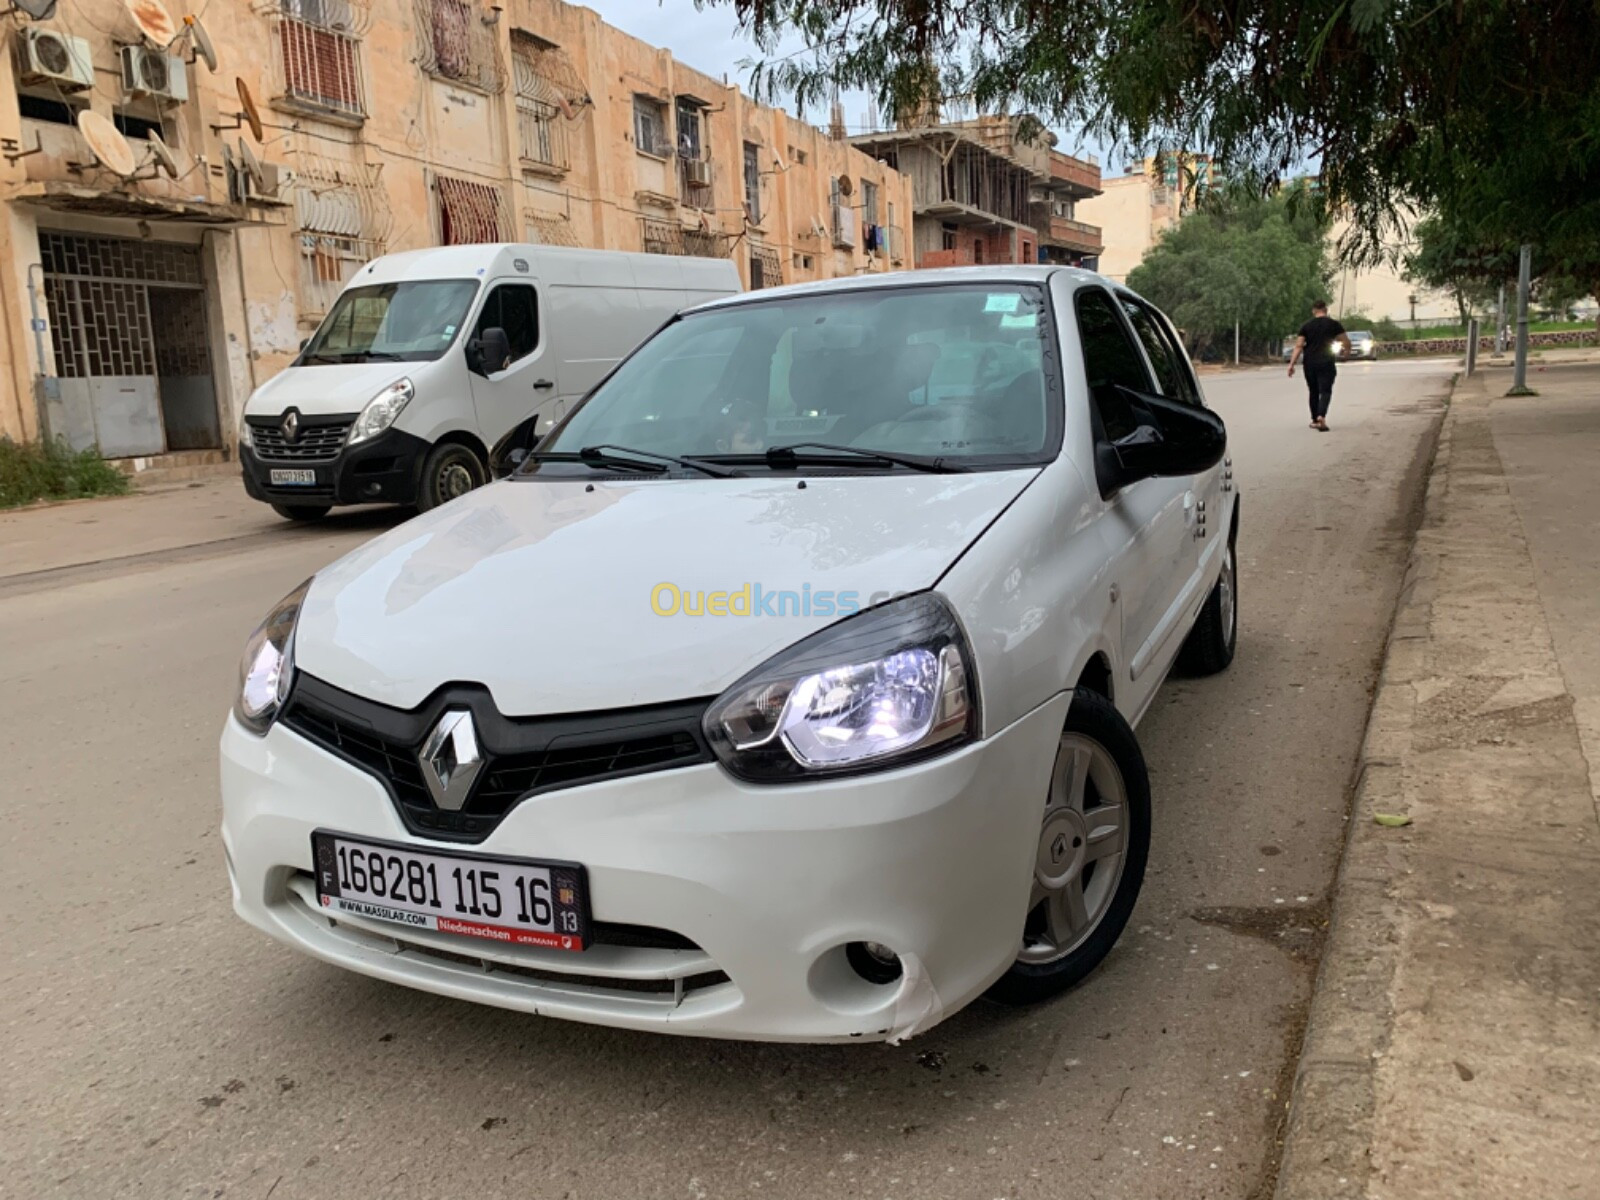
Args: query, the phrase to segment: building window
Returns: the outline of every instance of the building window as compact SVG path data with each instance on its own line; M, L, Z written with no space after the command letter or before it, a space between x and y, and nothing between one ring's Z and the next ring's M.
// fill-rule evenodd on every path
M973 244L973 261L977 264L983 264L985 261L985 248L983 239L979 238L975 238Z
M566 103L560 91L542 69L544 61L556 46L519 30L512 33L512 61L517 100L519 151L524 162L564 171L569 165L566 131L561 104Z
M366 114L358 51L358 38L351 33L350 14L341 0L281 0L276 42L279 65L280 99L299 109L359 118Z
M845 184L838 176L830 179L830 200L832 235L835 247L843 249L853 248L856 241L856 213L849 203L849 193Z
M957 249L957 235L956 226L944 223L941 227L941 249L947 251L953 251Z
M473 0L415 0L418 11L419 25L424 30L421 66L432 75L488 93L498 93L503 85L493 25L487 25Z
M579 242L569 219L564 216L546 215L531 211L525 213L525 238L531 244L578 247Z
M633 102L634 133L636 149L644 153L663 158L669 156L670 140L667 135L665 105L648 96L635 95Z
M492 185L443 176L436 179L441 244L448 245L503 242L509 240L509 230L499 189Z
M689 159L704 160L702 132L702 116L698 102L688 97L679 97L676 104L677 138L677 148L680 156Z
M864 224L874 226L879 225L878 187L876 183L863 180L861 185L862 195L862 219Z
M789 160L797 165L806 165L808 158L806 151L791 145L787 149Z
M761 242L751 241L750 246L750 288L753 290L782 284L781 260L776 249Z
M744 195L747 219L753 224L759 225L761 220L761 199L759 147L752 143L746 142L743 146Z
M303 316L327 313L343 286L364 264L386 253L385 241L391 222L386 195L378 183L379 169L361 160L359 147L346 147L352 157L336 158L318 152L319 147L308 141L294 147L297 185L292 192L299 251L300 305Z
M75 124L77 111L62 100L52 99L26 94L18 94L19 114L22 118L69 126Z

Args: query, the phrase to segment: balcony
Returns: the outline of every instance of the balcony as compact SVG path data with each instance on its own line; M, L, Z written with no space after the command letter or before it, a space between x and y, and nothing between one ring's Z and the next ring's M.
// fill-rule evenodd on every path
M1099 227L1065 217L1051 216L1047 224L1038 229L1041 241L1048 245L1055 245L1083 255L1091 256L1100 254L1103 249L1102 231Z
M1099 195L1102 190L1102 172L1097 164L1088 163L1058 152L1052 152L1050 156L1050 173L1052 180L1065 184L1083 195Z

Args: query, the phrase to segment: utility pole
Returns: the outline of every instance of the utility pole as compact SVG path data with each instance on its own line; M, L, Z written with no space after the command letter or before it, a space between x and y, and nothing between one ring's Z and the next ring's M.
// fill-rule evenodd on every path
M1524 243L1520 250L1517 305L1517 328L1515 345L1514 382L1507 395L1514 396L1537 394L1527 386L1526 379L1528 344L1528 317L1531 265L1531 244Z
M1236 367L1240 364L1240 324L1236 317L1235 328L1234 362Z
M1505 350L1505 321L1504 317L1505 297L1505 285L1503 279L1499 286L1496 307L1496 323L1494 343L1494 353L1496 357L1503 355Z

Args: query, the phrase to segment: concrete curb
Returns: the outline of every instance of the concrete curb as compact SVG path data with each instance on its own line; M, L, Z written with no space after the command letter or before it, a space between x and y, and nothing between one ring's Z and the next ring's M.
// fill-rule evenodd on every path
M1400 959L1400 940L1391 883L1400 867L1397 847L1371 819L1375 812L1405 812L1402 758L1415 707L1414 691L1394 681L1406 675L1401 662L1426 636L1435 587L1430 564L1414 542L1396 604L1359 764L1348 821L1346 846L1334 884L1330 925L1295 1077L1274 1200L1353 1200L1366 1196L1377 1099L1377 1071L1394 1029L1394 982ZM1442 420L1423 498L1423 525L1436 517L1451 453L1453 406ZM1459 376L1452 386L1451 401L1460 383Z

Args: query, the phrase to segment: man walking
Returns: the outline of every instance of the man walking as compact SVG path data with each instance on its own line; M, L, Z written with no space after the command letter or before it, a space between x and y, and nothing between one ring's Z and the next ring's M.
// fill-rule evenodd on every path
M1326 302L1318 300L1312 304L1312 318L1300 328L1288 368L1288 376L1293 378L1296 363L1303 358L1305 379L1308 389L1312 429L1328 432L1326 416L1336 375L1335 342L1339 344L1347 356L1351 350L1350 340L1342 324L1328 316Z

